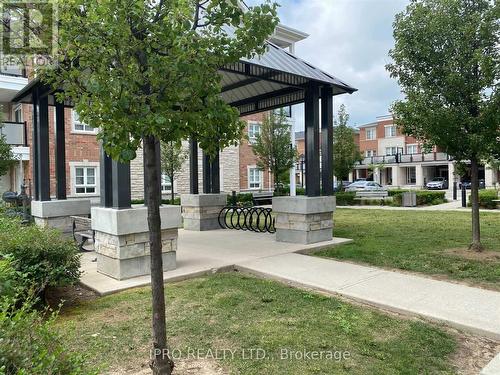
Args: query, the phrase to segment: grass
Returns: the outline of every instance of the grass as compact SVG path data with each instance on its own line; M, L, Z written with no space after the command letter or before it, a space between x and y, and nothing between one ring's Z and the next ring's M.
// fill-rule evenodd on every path
M428 212L377 210L360 210L340 209L335 212L334 236L354 239L354 243L322 251L316 255L365 263L373 265L412 271L435 275L443 275L452 279L467 281L473 284L480 284L493 289L500 289L500 259L492 260L470 259L448 253L452 249L466 249L471 240L471 213L453 212ZM482 242L490 252L500 252L500 214L492 213L481 213Z
M336 299L291 288L278 283L233 273L228 273L167 285L168 333L172 348L187 354L189 348L202 350L229 349L236 350L234 358L228 356L218 364L236 374L301 374L449 374L455 372L450 358L457 349L456 339L441 329L415 320L400 320L373 310L352 305ZM150 325L150 289L142 288L85 302L63 311L58 320L58 326L70 351L85 349L89 366L101 366L102 371L111 368L123 373L127 369L139 369L141 365L146 365L149 353ZM299 351L349 351L350 358L343 360L326 359L306 360L279 360L281 348ZM264 349L267 356L264 360L242 358L242 349Z

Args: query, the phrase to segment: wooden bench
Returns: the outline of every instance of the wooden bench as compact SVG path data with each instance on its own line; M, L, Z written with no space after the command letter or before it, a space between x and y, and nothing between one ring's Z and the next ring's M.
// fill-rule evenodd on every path
M492 201L495 202L497 205L498 206L500 207L500 199L497 199Z
M79 248L81 252L90 251L93 251L83 248L87 241L92 240L93 245L95 242L95 231L92 230L91 225L91 218L87 217L77 216L71 216L72 222L72 232L74 240L78 243Z
M261 193L253 193L253 204L256 206L266 204L272 204L272 201L274 193L272 192L263 192Z
M356 194L356 198L360 199L365 198L380 198L380 199L388 197L389 195L387 191L357 191Z

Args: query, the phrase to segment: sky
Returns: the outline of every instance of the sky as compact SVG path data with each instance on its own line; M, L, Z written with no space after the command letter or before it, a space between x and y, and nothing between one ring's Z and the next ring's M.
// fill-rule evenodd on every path
M334 97L335 112L341 104L345 104L350 117L349 125L355 126L376 121L376 117L388 114L390 105L402 96L398 85L385 69L385 65L390 62L388 52L393 46L392 25L395 15L403 10L410 0L275 0L280 4L279 15L282 24L305 32L311 35L305 40L297 43L295 53L304 60L333 75L359 90L351 95L347 94ZM297 130L303 129L303 105L295 108L297 116ZM257 5L263 2L262 0L244 0L249 5Z

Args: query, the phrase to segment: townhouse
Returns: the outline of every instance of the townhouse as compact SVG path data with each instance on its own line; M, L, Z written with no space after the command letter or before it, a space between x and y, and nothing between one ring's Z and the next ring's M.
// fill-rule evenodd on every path
M453 184L469 180L470 176L466 175L460 176L456 170L454 160L442 150L435 147L427 153L415 138L402 134L395 124L391 115L377 117L375 122L362 125L358 127L359 131L356 140L363 158L361 162L357 164L350 178L351 181L362 178L376 181L383 185L396 188L411 188L420 189L425 187L426 183L437 177L443 177L448 183L448 189L453 190ZM486 187L495 187L500 180L499 172L484 165L480 169L480 179L484 180Z

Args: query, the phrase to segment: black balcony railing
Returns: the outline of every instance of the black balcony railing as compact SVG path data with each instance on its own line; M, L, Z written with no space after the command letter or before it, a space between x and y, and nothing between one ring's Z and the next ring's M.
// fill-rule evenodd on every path
M0 135L6 136L5 137L7 144L14 146L27 146L27 128L25 122L12 122L6 121L1 123L0 124Z
M410 154L403 154L380 156L367 157L360 161L357 165L365 165L388 164L411 163L433 162L438 161L447 161L451 160L446 153L438 152L431 152L433 153Z

